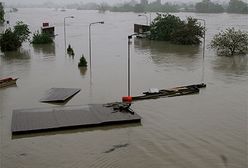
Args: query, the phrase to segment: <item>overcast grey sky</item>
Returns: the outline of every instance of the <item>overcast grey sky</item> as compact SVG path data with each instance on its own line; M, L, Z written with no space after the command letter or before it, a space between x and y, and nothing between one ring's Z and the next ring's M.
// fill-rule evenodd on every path
M114 4L119 3L130 1L131 0L0 0L1 1L8 5L11 4L18 4L22 3L25 4L29 3L34 4L40 4L46 2L62 3L67 4L65 3L81 2L85 3L92 2L98 2L96 3L106 2L110 4ZM162 0L162 2L179 2L177 1L186 2L199 2L202 0ZM149 0L151 2L156 0ZM139 2L141 0L135 0ZM222 1L224 0L220 0Z
M65 4L72 3L76 2L76 3L80 2L82 3L95 2L99 3L104 2L106 2L110 4L115 4L129 1L131 0L0 0L1 1L5 3L6 5L17 4L41 4L45 2L51 2L61 4ZM185 2L183 3L192 2L199 2L203 0L162 0L162 2ZM229 0L213 0L211 1L222 2L229 2ZM154 0L149 0L149 2L156 1ZM244 2L248 2L248 0L243 0ZM135 0L139 2L141 0Z

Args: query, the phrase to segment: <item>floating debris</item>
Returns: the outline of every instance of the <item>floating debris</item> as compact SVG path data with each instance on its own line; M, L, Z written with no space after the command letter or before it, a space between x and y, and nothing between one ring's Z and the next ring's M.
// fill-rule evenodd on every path
M112 146L114 147L104 152L105 153L110 153L116 150L116 149L123 148L129 146L129 145L127 142L126 144L114 145Z
M151 90L147 92L143 92L143 95L131 97L131 100L135 101L136 100L154 99L165 97L171 97L187 95L195 94L199 93L200 89L201 88L205 88L206 86L206 84L202 83L200 84L190 85L177 87L168 89L156 90L158 89L151 89Z

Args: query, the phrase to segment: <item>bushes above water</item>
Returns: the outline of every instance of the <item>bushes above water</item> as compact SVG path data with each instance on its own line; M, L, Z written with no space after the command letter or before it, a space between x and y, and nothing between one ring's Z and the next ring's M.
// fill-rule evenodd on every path
M81 58L80 59L80 60L78 64L78 67L87 67L87 62L83 54Z
M74 54L75 56L74 51L70 44L69 43L67 50L67 54L70 56L74 56Z
M197 19L191 18L187 18L187 21L183 21L178 17L173 15L167 14L158 14L158 15L153 21L150 27L150 39L153 40L169 41L178 44L190 45L195 44L200 44L201 40L200 40L204 35L205 28L199 24Z
M239 55L244 55L248 53L248 32L243 31L239 30L235 30L234 28L227 28L227 29L223 31L223 30L214 36L210 44L212 48L216 49L218 55L224 55L228 56Z
M1 35L0 33L0 44L1 50L2 52L9 51L14 51L18 49L22 44L24 41L28 40L30 32L27 24L23 24L25 23L19 21L19 22L16 23L13 30L10 28L6 29Z
M44 33L41 33L38 31L33 34L33 38L31 42L33 44L48 44L53 42L52 36L51 38L48 34Z

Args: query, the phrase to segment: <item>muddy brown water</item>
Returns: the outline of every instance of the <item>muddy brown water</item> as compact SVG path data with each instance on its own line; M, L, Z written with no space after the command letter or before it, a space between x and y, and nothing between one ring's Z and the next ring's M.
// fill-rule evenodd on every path
M0 53L0 77L18 77L17 86L0 89L0 120L1 136L0 161L1 168L90 168L124 168L128 167L137 168L242 168L248 167L247 153L248 73L248 56L218 57L213 50L209 49L208 45L214 34L225 28L232 27L248 31L248 15L226 14L210 14L176 13L180 18L184 19L188 16L205 19L207 24L204 81L208 86L196 95L150 100L135 102L132 107L142 118L141 124L89 129L81 129L12 137L10 129L11 125L12 110L17 109L42 107L65 106L58 104L48 104L39 102L45 91L53 87L82 88L81 92L74 96L66 105L80 105L92 103L104 103L116 101L120 101L122 96L127 96L127 36L133 33L133 23L145 24L146 20L134 13L110 13L100 14L96 11L67 10L63 12L52 9L30 9L26 8L14 13L7 13L6 17L11 21L9 26L13 26L17 20L21 20L28 24L33 32L40 29L42 22L48 22L56 27L55 43L52 45L34 46L26 42L18 52ZM137 95L153 87L161 89L202 82L202 46L186 46L174 45L164 42L133 39L131 46L131 95ZM89 24L96 21L104 21L106 24L97 24L91 26L92 40L92 74L90 78L90 69L78 69L77 65L82 53L89 61L88 46L88 32ZM75 19L66 19L66 42L73 47L75 54L74 58L64 54L64 18L73 15ZM153 12L152 18L156 17Z

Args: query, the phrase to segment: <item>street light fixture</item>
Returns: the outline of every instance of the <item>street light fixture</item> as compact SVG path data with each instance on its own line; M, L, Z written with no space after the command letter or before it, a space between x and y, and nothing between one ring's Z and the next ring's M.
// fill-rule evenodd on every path
M64 17L64 37L65 49L66 51L66 26L65 22L67 18L74 18L74 16L66 16L68 17Z
M152 21L151 20L151 13L149 11L149 24L150 26ZM145 14L148 14L146 11Z
M142 16L146 17L146 25L148 25L148 16L143 14L139 14L138 16Z
M97 22L93 22L89 24L89 52L90 66L90 70L91 68L91 59L92 61L91 56L91 25L96 24L104 24L104 21L101 21Z

